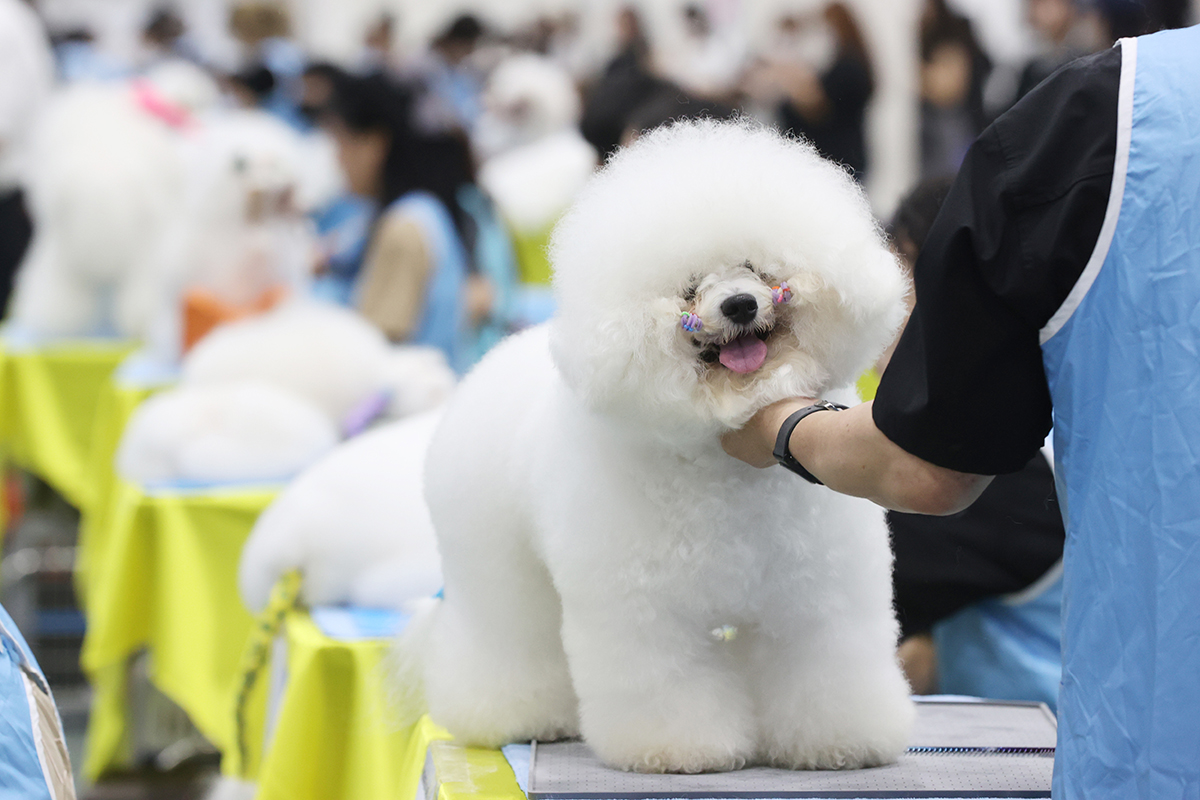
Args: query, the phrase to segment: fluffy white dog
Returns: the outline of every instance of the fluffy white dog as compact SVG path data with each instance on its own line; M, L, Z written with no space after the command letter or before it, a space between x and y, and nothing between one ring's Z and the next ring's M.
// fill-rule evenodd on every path
M596 167L596 151L581 137L576 126L582 110L578 92L570 76L547 58L525 52L505 59L490 75L484 97L487 108L472 137L483 160L479 174L479 182L494 200L508 224L520 235L543 234L566 209Z
M247 481L282 481L331 450L339 439L336 428L315 404L271 384L255 381L240 381L210 386L192 386L165 391L146 400L133 415L119 445L116 462L119 474L144 486L172 483L227 483Z
M173 136L168 127L141 108L128 86L82 85L59 91L40 118L30 139L28 190L37 231L17 278L11 312L16 324L42 336L113 335L142 339L150 329L159 302L156 259L170 226L183 205L184 171Z
M345 603L368 607L410 610L413 601L432 596L441 586L440 562L431 520L423 496L423 468L428 445L441 413L434 411L372 430L342 445L299 475L259 518L241 555L239 583L244 603L255 612L266 605L272 587L285 572L298 568L303 576L303 599L312 606Z
M440 352L432 348L390 345L379 331L354 312L336 306L298 300L261 315L223 325L201 340L184 360L179 386L151 399L132 415L117 451L117 469L123 477L143 484L177 481L216 482L283 479L296 474L334 446L341 437L355 434L374 419L398 419L442 404L457 380Z
M723 454L718 437L773 401L797 395L853 402L852 382L888 341L901 319L905 282L856 184L807 146L752 125L702 122L656 130L613 158L556 228L552 248L559 313L550 324L510 339L486 357L455 393L430 448L426 491L443 561L445 591L400 639L401 690L422 688L432 718L467 743L483 745L581 734L604 761L627 770L691 772L734 769L753 762L793 768L851 768L890 763L904 750L913 712L895 654L888 534L880 508L808 483L781 469L756 470Z

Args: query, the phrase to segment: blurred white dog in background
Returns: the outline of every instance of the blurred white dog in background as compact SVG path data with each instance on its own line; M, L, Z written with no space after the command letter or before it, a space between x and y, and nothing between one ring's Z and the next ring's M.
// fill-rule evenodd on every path
M423 495L423 471L428 445L441 414L437 410L377 428L341 445L296 478L259 518L241 556L239 583L244 602L253 612L264 608L274 585L284 573L297 568L303 576L302 597L307 605L348 604L367 607L411 610L415 600L430 597L441 588L440 562L432 525Z
M890 763L903 752L914 711L895 654L898 629L892 611L890 547L882 510L866 501L839 495L780 469L756 470L724 454L718 438L773 401L800 395L856 403L852 384L891 338L902 317L905 282L858 186L809 146L752 125L707 121L658 129L618 154L586 189L555 231L552 249L559 312L549 325L513 337L487 356L457 389L431 445L426 477L427 495L443 561L445 593L415 620L399 643L399 687L418 711L421 689L431 717L466 744L489 745L581 734L603 761L623 769L688 772L734 769L755 762L790 768L855 768Z
M288 479L332 448L341 438L355 434L375 420L399 419L441 405L457 381L440 351L433 348L391 345L374 326L349 309L311 301L295 301L258 316L226 324L206 336L184 359L179 385L151 398L134 413L125 429L117 455L117 469L123 477L146 485L182 481L211 483Z
M171 128L144 108L128 85L80 84L57 92L41 115L30 138L28 193L36 233L18 274L11 309L12 321L34 334L47 337L109 335L140 339L148 333L158 307L158 261L166 234L182 209L185 190L184 166Z

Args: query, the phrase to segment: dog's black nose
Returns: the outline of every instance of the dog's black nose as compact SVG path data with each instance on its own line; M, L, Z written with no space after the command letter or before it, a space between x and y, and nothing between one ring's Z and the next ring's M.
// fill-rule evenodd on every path
M725 299L721 304L720 308L722 313L733 322L739 324L746 324L754 320L758 309L757 301L752 295L745 293L740 293Z

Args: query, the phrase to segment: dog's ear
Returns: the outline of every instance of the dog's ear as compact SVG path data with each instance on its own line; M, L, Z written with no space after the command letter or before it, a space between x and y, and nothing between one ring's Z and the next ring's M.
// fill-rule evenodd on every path
M677 357L679 304L676 299L659 298L643 303L632 303L615 309L608 316L559 314L551 324L550 343L552 357L566 383L584 404L592 410L639 417L656 416L666 407L678 408L691 402L689 392L695 382L694 361Z

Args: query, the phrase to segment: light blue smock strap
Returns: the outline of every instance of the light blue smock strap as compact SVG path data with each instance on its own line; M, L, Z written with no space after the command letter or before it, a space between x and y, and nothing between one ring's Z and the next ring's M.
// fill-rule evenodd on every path
M442 350L452 368L461 373L466 367L464 319L464 294L467 275L467 260L462 243L449 212L439 200L427 192L419 191L406 194L391 205L385 213L398 213L417 222L424 234L431 258L432 268L427 284L425 300L420 316L408 343L433 346Z
M1059 703L1059 736L1054 789L1056 799L1200 798L1200 498L1200 27L1123 41L1116 163L1111 198L1096 250L1066 302L1042 332L1044 362L1054 410L1056 475L1066 526L1063 633L1063 678Z

